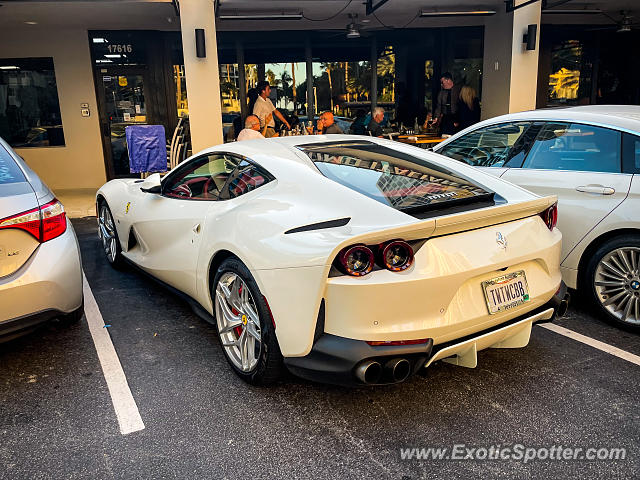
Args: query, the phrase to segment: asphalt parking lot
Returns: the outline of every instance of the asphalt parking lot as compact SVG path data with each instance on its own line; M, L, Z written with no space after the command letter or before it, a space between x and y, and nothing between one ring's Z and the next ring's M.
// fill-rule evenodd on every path
M424 374L397 386L349 389L311 383L291 377L275 387L257 388L246 385L235 376L227 364L213 328L194 314L186 303L133 269L113 270L104 259L97 240L95 219L73 220L81 245L85 273L118 357L144 428L122 435L112 399L86 319L68 328L54 322L27 336L0 346L0 479L74 478L395 478L400 479L473 477L502 478L548 477L631 478L640 472L640 403L638 399L640 365L537 326L528 348L489 350L480 353L476 370L437 363ZM461 460L402 460L401 448L449 447L462 444L475 450L497 446L605 448L626 448L625 460ZM576 301L559 325L635 355L640 355L640 335L616 329L594 317Z

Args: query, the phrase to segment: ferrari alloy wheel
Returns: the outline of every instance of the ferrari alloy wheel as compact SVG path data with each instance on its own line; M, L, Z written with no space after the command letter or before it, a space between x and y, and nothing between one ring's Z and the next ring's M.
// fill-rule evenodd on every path
M640 237L633 235L627 235L615 238L606 243L598 250L590 261L587 270L587 278L591 284L593 298L610 321L617 324L635 329L640 329Z
M246 284L237 274L230 272L225 272L218 282L216 289L216 315L220 338L229 358L235 366L245 372L251 371L257 364L262 344L260 322L257 314L254 300Z
M114 266L120 266L121 262L121 250L114 221L110 210L105 201L99 205L98 228L98 236L102 243L103 249L109 263Z
M219 336L226 358L237 374L244 380L253 384L267 384L279 379L282 368L282 357L277 342L268 307L248 269L237 258L224 261L217 271L212 292L214 300L216 322Z

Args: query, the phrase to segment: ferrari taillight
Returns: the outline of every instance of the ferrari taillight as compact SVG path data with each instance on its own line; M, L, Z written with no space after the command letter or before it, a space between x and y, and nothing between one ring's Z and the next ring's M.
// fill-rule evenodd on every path
M355 245L343 249L338 256L339 265L344 272L353 276L364 276L372 271L374 264L374 253L367 245Z
M54 200L40 207L0 220L0 229L20 229L29 233L42 243L62 235L66 230L66 216L63 205L57 200Z
M381 264L387 269L395 272L402 271L410 267L414 260L413 250L407 242L400 240L394 240L380 246L381 254Z
M403 240L392 240L381 244L371 245L357 244L343 248L338 255L334 264L339 270L346 274L353 276L364 276L371 272L376 264L380 267L395 272L399 272L407 269L413 264L414 258L414 253L412 248L408 243Z
M558 214L557 209L557 202L550 207L545 210L539 214L551 232L555 227L557 223Z

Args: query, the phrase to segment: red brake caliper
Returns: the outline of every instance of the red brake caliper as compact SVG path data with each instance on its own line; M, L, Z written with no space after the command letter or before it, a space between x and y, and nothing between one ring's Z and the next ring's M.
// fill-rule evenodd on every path
M238 327L234 327L234 331L236 334L238 338L239 338L242 332L242 326L236 326ZM238 315L240 313L236 308L232 307L232 312L234 315ZM239 295L242 293L242 286L240 286L238 291Z

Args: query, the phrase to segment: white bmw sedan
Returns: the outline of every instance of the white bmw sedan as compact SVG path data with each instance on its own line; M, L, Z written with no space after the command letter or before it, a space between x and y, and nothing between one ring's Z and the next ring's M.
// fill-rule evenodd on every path
M432 153L382 139L332 135L253 140L222 145L198 153L162 178L157 173L144 180L111 180L97 192L99 232L107 260L116 266L127 260L187 297L200 313L215 324L227 360L236 373L249 383L264 384L276 380L285 366L298 375L317 380L345 384L374 384L399 382L438 359L474 368L478 351L489 347L514 348L527 345L533 322L547 321L567 307L560 271L561 235L555 226L556 196L540 197L476 169Z
M640 327L640 106L607 106L601 105L531 111L497 117L472 126L434 147L434 151L473 166L481 167L484 171L541 195L557 195L560 214L558 226L563 235L562 270L564 280L569 287L581 290L609 321L636 330Z

